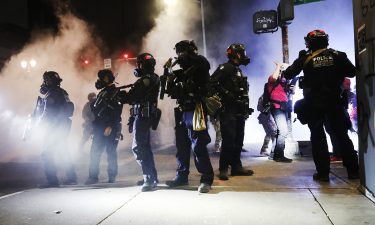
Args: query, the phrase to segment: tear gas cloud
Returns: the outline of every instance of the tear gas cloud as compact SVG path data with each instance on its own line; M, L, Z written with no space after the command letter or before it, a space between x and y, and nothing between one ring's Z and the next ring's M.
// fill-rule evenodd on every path
M73 120L73 125L71 135L73 144L79 136L81 120L80 113L84 104L87 100L87 93L95 91L93 83L96 78L97 68L92 67L84 70L77 67L77 60L83 51L88 55L93 63L101 60L99 45L100 41L93 39L91 35L91 29L87 24L70 13L67 13L59 15L60 21L59 31L56 36L47 31L34 32L29 43L25 45L21 52L11 57L11 58L1 72L0 80L0 95L2 99L0 119L3 127L1 131L4 147L1 152L2 160L6 161L11 160L16 157L22 159L29 156L33 153L40 152L40 144L36 141L24 142L20 141L24 124L28 115L33 111L42 81L42 74L46 71L52 70L58 72L63 80L61 85L69 94L71 99L75 104L75 110ZM30 60L32 59L36 60L36 67L25 70L19 65L22 60ZM13 116L7 118L4 113L8 111L11 112Z
M0 112L1 133L4 141L0 143L2 149L0 153L2 161L23 160L39 160L39 154L41 150L42 140L40 134L35 134L33 139L26 142L20 141L27 117L33 110L35 106L44 71L52 70L58 72L63 80L61 87L66 89L75 105L72 127L69 140L70 150L73 156L78 157L78 143L82 133L81 123L82 125L81 112L83 107L87 100L87 93L98 91L94 87L97 71L103 67L103 58L101 49L106 47L102 45L100 37L96 37L91 26L68 11L58 15L60 20L59 33L55 35L47 31L34 31L32 38L19 53L13 56L1 72L0 78L1 114ZM180 2L167 6L160 0L159 5L165 8L156 19L155 27L144 37L144 52L151 52L157 60L157 74L161 73L164 62L170 57L175 56L174 44L181 40L195 38L192 28L197 20L196 16L199 11L199 5L193 2L184 4ZM153 132L153 141L160 145L171 145L174 141L174 128L173 109L175 102L166 96L164 101L160 101L159 106L164 111L158 131ZM126 61L120 60L116 53L112 57L112 69L117 76L116 80L120 85L133 83L136 79L133 75L135 57ZM122 113L124 141L119 143L119 149L130 149L132 137L127 131L126 123L128 116L129 106L125 105ZM20 65L21 61L34 59L38 62L35 68L22 69ZM89 56L91 67L83 68L77 63L81 56Z

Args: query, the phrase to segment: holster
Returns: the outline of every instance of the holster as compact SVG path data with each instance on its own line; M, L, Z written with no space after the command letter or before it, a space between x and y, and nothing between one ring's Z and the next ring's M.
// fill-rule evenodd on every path
M152 112L151 117L151 128L154 130L156 130L160 121L161 116L162 112L159 108L155 108Z

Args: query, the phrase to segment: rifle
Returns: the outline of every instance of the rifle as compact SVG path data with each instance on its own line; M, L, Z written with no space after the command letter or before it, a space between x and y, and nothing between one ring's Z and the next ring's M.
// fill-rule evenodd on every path
M26 141L25 140L30 136L32 130L33 130L36 125L38 120L42 114L43 110L42 111L43 103L42 98L39 96L38 96L35 107L32 113L28 115L28 119L26 120L22 136L22 140Z
M93 106L95 110L96 109L99 108L99 111L96 113L98 117L101 117L102 113L108 108L113 109L113 107L111 104L118 100L118 95L121 89L124 89L129 88L135 86L132 84L128 84L130 85L125 85L117 87L109 97L107 97L108 93L107 91L101 95L97 97L97 98Z
M172 58L169 58L166 63L165 63L163 67L164 69L163 75L159 77L160 81L160 89L161 87L160 94L160 99L163 99L166 91L166 84L168 76L171 76L173 73L172 68L176 65L178 61L176 59L172 64Z

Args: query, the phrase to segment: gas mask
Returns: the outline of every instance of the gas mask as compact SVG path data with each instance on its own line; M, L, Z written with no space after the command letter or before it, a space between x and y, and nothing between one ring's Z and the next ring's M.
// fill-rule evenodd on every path
M239 51L237 54L237 55L239 62L240 65L244 65L245 66L249 64L250 63L250 59L248 56L247 58L246 51Z
M48 84L47 86L46 82L43 82L41 86L40 87L40 93L44 95L49 91Z
M108 84L104 81L100 79L98 79L95 83L95 87L99 90L105 88L107 85Z

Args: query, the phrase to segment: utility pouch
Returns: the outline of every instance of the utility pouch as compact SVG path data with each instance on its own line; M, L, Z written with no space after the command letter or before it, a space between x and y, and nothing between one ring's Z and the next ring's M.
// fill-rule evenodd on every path
M302 123L300 124L307 124L309 120L311 112L311 110L309 110L308 104L306 100L307 99L301 99L297 101L296 100L294 107L294 113L298 114L297 115L297 119Z
M162 112L159 108L155 108L155 109L152 114L151 119L151 126L152 130L156 130L160 121L161 116Z
M128 120L127 126L128 124L128 129L129 133L132 133L133 131L133 126L135 118L134 116L130 116Z

